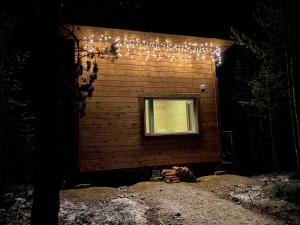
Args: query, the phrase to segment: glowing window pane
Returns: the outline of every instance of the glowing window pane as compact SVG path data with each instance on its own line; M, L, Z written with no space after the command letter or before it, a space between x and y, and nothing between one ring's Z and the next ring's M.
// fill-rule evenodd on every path
M162 134L185 133L197 133L196 116L195 103L194 99L154 99L150 98L145 100L145 134Z

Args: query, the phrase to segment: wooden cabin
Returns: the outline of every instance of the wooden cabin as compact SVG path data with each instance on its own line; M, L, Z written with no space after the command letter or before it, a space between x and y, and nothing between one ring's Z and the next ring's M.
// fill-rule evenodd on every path
M97 79L94 83L94 91L92 97L87 98L86 114L79 122L79 155L80 171L85 172L173 165L199 164L220 161L220 150L218 120L218 98L216 72L216 65L220 63L222 53L234 42L218 39L164 34L105 28L81 26L74 26L74 32L86 49L104 48L115 42L118 49L118 58L114 60L97 59L99 70Z

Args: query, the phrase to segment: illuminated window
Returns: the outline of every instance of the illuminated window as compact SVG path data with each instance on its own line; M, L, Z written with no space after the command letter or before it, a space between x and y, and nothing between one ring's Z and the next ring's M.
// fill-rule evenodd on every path
M156 98L146 98L144 103L145 105L145 110L144 115L145 121L145 135L157 135L180 134L189 134L198 133L197 118L196 107L196 103L195 99L191 98L164 99Z

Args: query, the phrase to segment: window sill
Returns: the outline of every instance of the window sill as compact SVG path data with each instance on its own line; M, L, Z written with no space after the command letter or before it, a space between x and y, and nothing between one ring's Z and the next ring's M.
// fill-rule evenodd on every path
M143 134L147 137L163 136L178 136L197 135L200 133L198 132L169 132L169 133L167 132L165 133L145 133Z

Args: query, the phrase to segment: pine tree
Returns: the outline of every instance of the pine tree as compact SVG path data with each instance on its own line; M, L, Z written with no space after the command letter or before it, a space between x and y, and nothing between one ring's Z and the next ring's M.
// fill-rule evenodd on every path
M281 137L286 135L287 131L293 138L295 157L295 161L299 169L299 125L295 95L295 85L293 80L294 74L292 74L292 61L293 57L291 51L293 44L290 39L292 38L291 29L290 8L289 1L280 1L265 0L261 1L257 1L255 10L254 17L258 25L259 31L257 34L251 36L232 28L232 32L238 43L246 48L255 58L257 67L247 81L250 91L248 99L241 101L242 104L253 109L258 118L263 119L268 134L270 147L272 155L273 168L278 168L282 163L280 160L281 156L289 153L283 148L289 148L288 142L281 141Z

